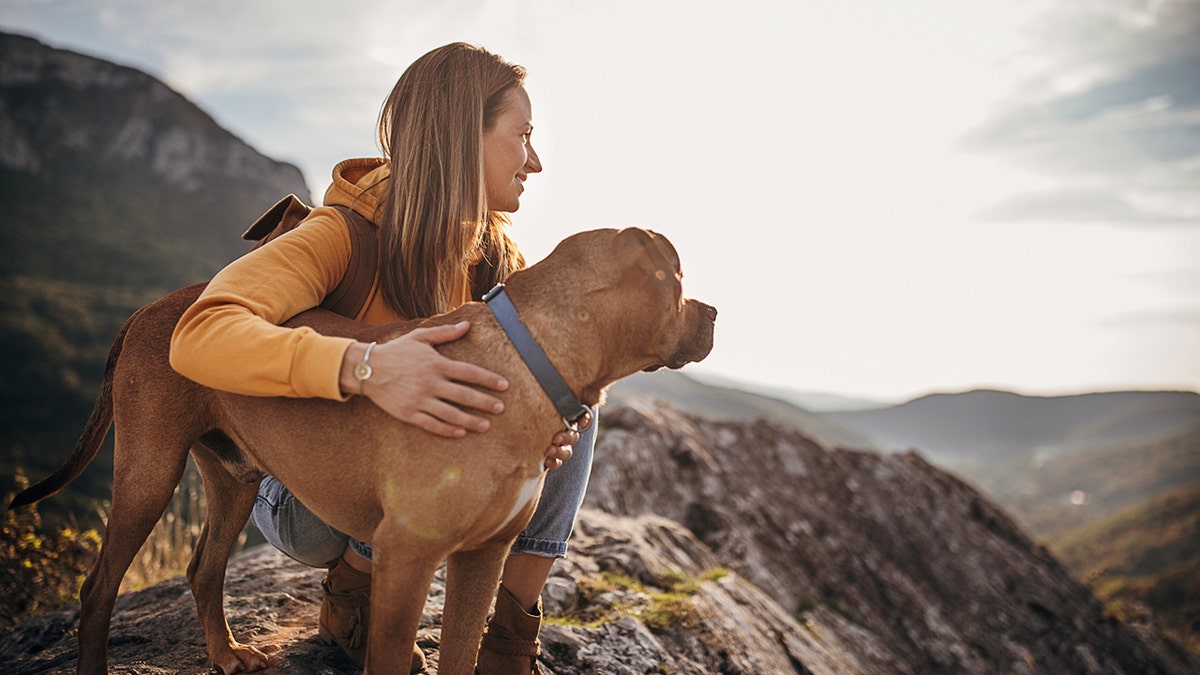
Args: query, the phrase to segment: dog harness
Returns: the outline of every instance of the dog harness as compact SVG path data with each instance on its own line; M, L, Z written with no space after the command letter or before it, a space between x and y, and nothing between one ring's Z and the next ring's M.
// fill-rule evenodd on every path
M520 318L502 283L492 288L483 298L523 360L554 405L568 427L577 423L589 410L573 393Z

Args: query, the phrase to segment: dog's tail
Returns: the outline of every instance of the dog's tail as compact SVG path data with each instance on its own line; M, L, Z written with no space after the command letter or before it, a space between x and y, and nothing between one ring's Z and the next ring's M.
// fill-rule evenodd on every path
M145 309L144 307L133 314L123 325L110 349L99 394L85 428L75 445L72 455L66 463L45 479L19 493L9 505L10 509L35 503L55 494L79 476L96 455L106 436L113 419L112 386L116 364L121 353L125 338L130 326Z

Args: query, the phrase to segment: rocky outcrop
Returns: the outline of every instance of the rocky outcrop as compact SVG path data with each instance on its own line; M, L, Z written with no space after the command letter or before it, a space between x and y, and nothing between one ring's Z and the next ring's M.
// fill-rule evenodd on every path
M1129 626L1105 616L1096 599L977 492L914 455L880 456L826 448L796 430L767 423L722 422L687 415L657 402L639 401L604 411L593 479L568 559L558 565L543 597L549 619L542 635L544 669L555 675L594 673L1193 673L1200 664L1157 636L1151 626ZM262 546L239 557L231 564L226 596L233 633L271 653L275 673L352 672L350 664L315 640L321 571L305 568ZM123 673L208 673L200 630L183 579L119 598L110 647L111 666ZM0 638L0 656L14 673L61 672L73 667L75 607L32 619ZM440 574L428 598L419 639L435 667L444 588Z
M678 524L653 516L630 519L588 510L581 515L574 554L556 570L545 594L546 613L557 617L543 629L543 664L549 673L571 674L667 672L678 673L714 673L863 672L835 633L821 639L818 632L841 624L839 617L823 612L804 624L785 613L771 598L734 573L704 576L704 572L721 568L709 550ZM226 591L231 628L239 639L253 643L272 657L272 673L354 672L353 664L315 639L322 571L301 566L264 544L232 561ZM185 580L181 578L119 597L109 647L110 669L131 675L208 673L202 634ZM36 617L0 638L0 657L11 665L13 675L72 671L75 654L73 630L79 614L77 607ZM441 569L431 589L418 639L436 669L445 586ZM691 587L677 594L678 603L662 609L659 597L682 579Z
M97 165L117 165L134 162L147 166L164 181L189 193L220 187L213 182L250 181L259 186L266 205L304 184L298 168L267 158L218 125L209 115L156 79L140 71L65 50L52 49L32 38L0 33L0 167L33 174L56 174L64 169L63 164L85 158Z
M1114 673L1187 672L1196 666L1146 629L1127 626L1105 615L1102 605L1043 548L1031 541L1007 515L967 484L929 464L916 454L884 455L827 448L795 429L764 421L754 424L717 421L684 415L666 405L643 402L604 413L603 436L586 504L615 514L655 513L683 524L709 546L716 557L804 621L822 607L871 640L848 639L848 649L872 672L1110 672Z

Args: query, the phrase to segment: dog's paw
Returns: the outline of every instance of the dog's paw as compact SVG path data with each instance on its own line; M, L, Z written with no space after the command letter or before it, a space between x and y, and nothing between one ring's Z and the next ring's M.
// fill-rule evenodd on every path
M229 647L229 651L218 658L214 655L213 662L217 669L224 675L231 675L235 673L250 672L266 669L269 665L269 659L265 654L254 647L234 642Z

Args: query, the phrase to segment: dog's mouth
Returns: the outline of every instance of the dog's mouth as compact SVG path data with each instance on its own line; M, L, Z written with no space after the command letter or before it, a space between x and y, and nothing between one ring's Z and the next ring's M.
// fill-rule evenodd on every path
M701 361L708 356L714 346L714 334L717 311L714 307L695 301L688 300L695 303L696 329L688 332L687 338L679 343L677 350L662 363L657 363L645 368L642 372L653 372L665 367L671 369L678 369L690 363Z

